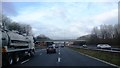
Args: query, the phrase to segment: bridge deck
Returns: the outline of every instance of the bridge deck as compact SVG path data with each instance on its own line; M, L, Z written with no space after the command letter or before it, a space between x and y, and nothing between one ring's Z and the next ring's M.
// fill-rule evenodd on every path
M41 40L36 42L73 42L78 41L85 42L87 40Z

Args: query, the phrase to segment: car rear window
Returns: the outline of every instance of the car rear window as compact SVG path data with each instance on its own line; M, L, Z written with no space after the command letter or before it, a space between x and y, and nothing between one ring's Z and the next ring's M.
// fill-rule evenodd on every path
M53 48L53 46L49 46L48 48Z

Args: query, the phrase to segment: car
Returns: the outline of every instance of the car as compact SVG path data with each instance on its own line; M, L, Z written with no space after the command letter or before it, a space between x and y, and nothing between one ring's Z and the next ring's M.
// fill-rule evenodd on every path
M56 48L58 48L57 44L55 47Z
M61 45L61 47L64 47L64 45Z
M47 54L50 53L56 53L56 48L55 47L51 45L52 46L48 46L47 49Z
M104 49L111 49L111 46L107 44L99 44L98 43L97 48Z
M87 45L82 45L82 47L87 48Z

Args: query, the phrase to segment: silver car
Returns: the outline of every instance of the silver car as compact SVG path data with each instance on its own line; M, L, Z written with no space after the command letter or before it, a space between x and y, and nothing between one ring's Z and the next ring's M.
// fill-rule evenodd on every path
M111 49L111 46L107 44L99 44L98 43L97 48L106 49Z
M82 47L87 48L87 45L82 45Z

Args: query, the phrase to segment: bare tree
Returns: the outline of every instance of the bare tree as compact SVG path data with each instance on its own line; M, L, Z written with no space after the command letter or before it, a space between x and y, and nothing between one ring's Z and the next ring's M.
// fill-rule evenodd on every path
M2 24L4 29L9 29L9 25L11 24L12 20L6 16L4 15L2 15Z
M109 29L107 25L101 25L100 27L101 35L102 39L106 39L110 37Z
M30 25L22 24L21 25L21 30L22 28L21 32L24 33L26 33L28 35L32 35L32 27Z
M20 31L21 27L20 29L21 25L20 27L19 23L13 22L12 23L8 25L8 28L11 32L13 30Z
M98 31L99 31L97 27L94 27L92 31L92 34L97 37L98 33Z
M107 31L108 35L106 35L110 38L113 38L114 36L114 27L112 25L108 25L107 27Z
M91 33L91 36L89 40L91 41L89 42L101 43L105 43L116 44L120 44L118 40L120 39L120 24L119 23L117 24L113 25L115 26L111 25L100 25L100 26L99 30L98 27L94 27ZM98 42L98 40L99 40L99 41Z
M2 23L4 27L4 29L7 29L11 31L13 30L17 31L21 34L27 33L25 34L29 35L32 35L32 27L29 25L25 24L21 24L17 22L12 22L12 20L6 16L4 15L2 15Z
M119 38L120 40L120 24L119 23L115 25L114 28L114 34L115 32L114 36L115 34L115 38Z

